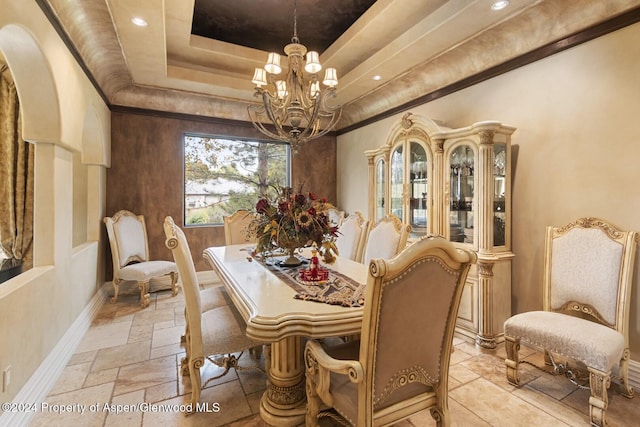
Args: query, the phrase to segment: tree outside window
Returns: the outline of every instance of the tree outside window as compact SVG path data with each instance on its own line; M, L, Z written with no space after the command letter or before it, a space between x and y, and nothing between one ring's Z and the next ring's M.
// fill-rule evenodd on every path
M236 139L227 137L191 135L187 134L184 138L185 180L184 194L185 198L185 225L207 225L222 224L224 218L239 209L253 210L258 199L262 197L273 198L276 194L276 187L289 186L290 166L290 147L283 143Z

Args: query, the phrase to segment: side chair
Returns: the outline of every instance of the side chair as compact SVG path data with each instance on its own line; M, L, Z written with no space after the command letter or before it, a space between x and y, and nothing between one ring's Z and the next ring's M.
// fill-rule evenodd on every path
M389 214L382 218L376 223L370 226L366 241L363 257L363 263L368 264L371 259L376 258L390 259L399 253L405 248L411 229L411 225L403 224L399 218L393 214Z
M365 220L361 212L356 211L343 220L338 231L338 236L336 240L336 245L340 257L342 257L361 262L367 233L369 224L369 220Z
M425 409L429 409L438 426L447 426L450 422L448 403L448 374L456 317L466 278L471 264L476 262L477 256L471 251L459 249L442 237L425 237L410 246L396 257L389 260L375 259L370 262L367 282L361 339L333 346L322 346L319 341L308 340L304 352L307 400L306 427L319 426L319 418L328 417L359 427L391 425Z
M511 384L519 387L520 379L518 374L520 342L524 342L544 350L545 364L551 366L553 374L563 374L581 388L590 388L589 408L591 424L595 426L606 426L605 412L608 406L608 392L614 367L618 367L621 393L628 398L633 397L633 388L629 385L628 370L630 355L628 339L630 295L635 257L639 233L619 230L608 222L595 218L581 218L563 227L546 227L543 286L543 310L520 313L508 319L504 325L507 381ZM589 386L581 385L581 380L586 383L588 378Z
M250 339L246 335L246 325L240 314L229 300L227 304L203 312L202 307L200 287L187 240L182 230L176 226L171 216L166 216L164 224L164 229L166 237L166 246L171 250L183 283L188 328L185 337L187 356L187 362L192 388L191 405L194 409L200 398L201 389L211 381L227 374L230 369L240 370L248 367L239 366L239 359L244 351L263 345ZM202 384L200 369L205 364L205 359L225 369L221 374L210 378ZM262 369L256 365L249 368Z
M140 290L140 301L143 308L148 306L150 302L149 285L151 279L167 275L170 275L170 284L173 297L178 293L177 281L178 277L178 271L174 262L162 260L150 260L147 234L144 216L135 214L127 210L120 210L111 217L104 218L110 244L113 266L113 280L114 294L110 301L116 303L119 293L119 285L124 281L136 281Z
M247 236L248 226L253 219L253 215L250 211L241 209L228 216L224 216L223 218L225 237L225 244L230 245L248 243L255 243L252 239Z

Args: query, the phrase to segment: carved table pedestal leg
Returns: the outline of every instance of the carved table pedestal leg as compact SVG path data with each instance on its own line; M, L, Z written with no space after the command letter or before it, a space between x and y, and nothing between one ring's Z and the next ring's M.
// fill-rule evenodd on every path
M306 404L304 369L302 354L302 337L289 337L271 344L270 354L267 361L268 371L268 379L267 388L262 398L260 410L261 417L267 424L279 427L296 426L304 423L306 408Z

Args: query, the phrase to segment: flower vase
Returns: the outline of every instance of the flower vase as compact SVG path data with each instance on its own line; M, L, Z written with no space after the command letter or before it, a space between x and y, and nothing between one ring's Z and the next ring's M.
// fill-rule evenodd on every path
M298 248L287 248L287 249L289 253L287 258L282 261L281 261L280 265L288 267L293 267L298 266L302 264L302 260L295 256L295 252Z

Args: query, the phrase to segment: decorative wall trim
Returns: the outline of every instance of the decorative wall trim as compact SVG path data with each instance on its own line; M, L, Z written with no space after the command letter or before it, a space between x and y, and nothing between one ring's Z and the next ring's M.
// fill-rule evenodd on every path
M103 305L107 298L107 288L105 283L98 291L69 328L50 353L15 397L12 403L25 403L39 406L44 400L52 388L81 341L96 315ZM0 426L28 426L35 412L28 411L20 412L3 412L0 416Z

